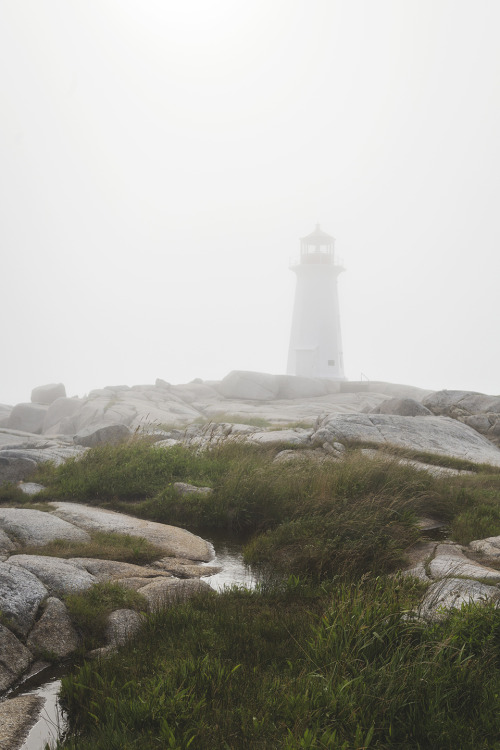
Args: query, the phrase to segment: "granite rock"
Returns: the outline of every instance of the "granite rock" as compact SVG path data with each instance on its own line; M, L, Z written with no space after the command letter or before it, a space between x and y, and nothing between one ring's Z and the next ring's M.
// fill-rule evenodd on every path
M29 649L24 646L12 632L0 624L0 693L3 692L13 685L26 670L32 661L33 657Z
M49 512L32 509L16 508L0 508L0 527L10 536L17 537L24 545L42 546L57 539L86 542L90 540L90 536L87 532Z
M206 541L183 529L165 524L148 521L123 514L73 503L61 502L53 502L49 504L55 509L54 513L61 518L88 531L109 531L127 534L144 538L164 550L167 555L181 557L207 562L214 558L214 552L212 546Z
M23 741L38 718L40 712L44 703L44 699L42 697L32 694L21 695L0 703L0 750L16 750L21 747Z
M17 430L23 431L34 434L41 434L44 421L47 411L47 407L39 404L25 403L20 403L14 406L8 418L7 424L7 428Z
M77 649L79 644L79 638L73 626L66 606L59 598L50 597L46 600L44 612L32 629L27 640L27 645L32 652L43 651L50 652L60 659L67 657Z
M46 588L40 580L28 570L8 562L0 562L0 610L7 619L13 631L25 637L33 625L40 605L49 593Z
M50 594L60 596L67 594L78 593L87 590L98 580L87 571L80 568L61 558L39 555L13 555L8 560L8 564L19 566L36 576L44 585Z
M85 428L77 433L74 437L75 444L85 447L91 447L102 444L108 444L115 445L120 443L129 438L131 434L130 430L124 423L116 423L114 424L96 425Z
M39 386L33 389L31 393L31 402L35 404L45 405L49 405L58 399L66 397L66 391L65 387L61 382L56 384L50 384Z

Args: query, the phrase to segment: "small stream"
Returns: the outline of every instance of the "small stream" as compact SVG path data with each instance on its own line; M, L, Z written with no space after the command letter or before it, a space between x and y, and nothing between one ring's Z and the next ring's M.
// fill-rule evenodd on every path
M65 717L58 700L58 695L61 683L61 678L67 673L67 667L50 667L32 676L13 692L12 695L34 694L45 698L45 704L38 720L31 730L19 750L44 750L47 743L51 747L55 747L58 737L65 731L67 724ZM212 543L216 552L215 559L206 564L210 566L219 566L224 569L218 574L202 579L217 591L221 591L226 587L237 586L252 588L256 585L257 577L243 562L241 550L242 546L242 539L235 537L229 538L225 535L218 538L205 538Z

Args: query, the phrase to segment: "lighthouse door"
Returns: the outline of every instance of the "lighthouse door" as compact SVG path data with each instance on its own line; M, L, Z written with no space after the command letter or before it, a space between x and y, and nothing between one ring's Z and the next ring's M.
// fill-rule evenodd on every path
M317 349L297 349L296 352L296 370L295 368L296 375L304 377L314 377L317 375L316 371Z

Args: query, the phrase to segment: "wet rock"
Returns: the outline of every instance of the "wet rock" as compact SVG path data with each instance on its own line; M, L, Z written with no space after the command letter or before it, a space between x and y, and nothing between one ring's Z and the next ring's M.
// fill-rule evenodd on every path
M0 750L17 750L21 745L31 728L37 720L40 712L44 703L44 699L36 695L21 695L0 703Z
M429 621L438 621L444 618L451 609L460 609L462 605L466 605L471 603L478 604L494 601L499 607L500 590L494 586L487 585L476 580L456 578L446 578L432 584L428 589L419 609L419 615Z
M27 640L27 646L32 652L42 651L49 652L60 659L67 657L77 649L79 644L79 638L73 626L66 606L59 598L50 597L46 600L44 612L31 631Z
M39 579L26 569L8 562L0 562L0 610L7 619L15 632L25 637L33 625L40 603L49 595L47 589Z
M78 432L74 437L75 444L86 447L92 447L101 444L108 444L115 445L120 443L130 437L131 433L129 428L122 422L117 424L108 424L88 427Z
M33 389L31 393L31 402L35 404L45 405L49 405L58 399L66 396L65 386L61 383L49 384L40 386Z
M14 508L0 508L0 527L9 535L13 535L26 545L42 546L56 539L62 539L72 541L90 541L90 535L85 531L51 513L32 509Z
M18 566L36 576L45 586L49 593L61 596L67 594L83 592L98 581L93 575L63 559L49 556L25 555L13 555L8 560L9 564Z
M181 528L135 518L124 514L93 508L75 503L53 502L49 504L55 508L54 514L86 530L108 531L127 534L144 538L164 550L166 555L180 557L207 562L214 558L214 552L212 547L208 542Z

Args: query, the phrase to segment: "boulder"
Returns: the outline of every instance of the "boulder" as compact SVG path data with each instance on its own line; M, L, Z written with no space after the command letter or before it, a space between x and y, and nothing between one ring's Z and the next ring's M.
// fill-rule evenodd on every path
M246 371L232 371L221 381L217 389L224 398L234 399L257 400L271 400L277 398L280 386L278 376L265 373Z
M31 482L22 482L18 484L19 489L26 495L31 496L37 495L37 494L46 488L42 485L37 483Z
M469 547L474 551L492 558L496 558L500 557L500 536L471 541Z
M131 433L128 427L122 423L116 424L107 424L87 427L79 432L74 436L74 441L76 445L87 447L92 447L101 444L108 444L115 445L122 442L130 437Z
M60 596L85 591L97 582L96 578L87 571L80 568L63 559L49 556L27 555L12 555L7 562L13 566L16 565L28 571L37 577L43 583L50 594Z
M120 609L112 612L108 618L106 630L106 641L108 646L115 647L124 645L129 640L137 633L144 622L144 617L134 610L126 609Z
M48 407L43 405L32 403L18 403L12 410L7 421L7 428L34 434L41 434L44 422Z
M500 466L500 450L488 440L466 425L450 418L433 416L419 417L406 417L393 415L353 414L326 415L320 420L318 426L311 438L312 445L322 446L326 443L341 442L366 442L382 445L386 444L463 459L475 462Z
M66 606L59 598L50 597L46 600L44 612L32 629L27 640L27 646L34 652L48 652L60 659L67 657L77 649L79 644L79 638L73 626Z
M11 482L14 483L29 478L35 472L37 465L35 461L30 458L16 457L12 457L0 451L0 485Z
M42 546L56 539L62 539L70 541L80 541L85 542L90 541L90 535L85 531L51 513L32 509L16 508L6 508L0 507L0 528L19 539L24 545Z
M373 413L399 415L402 416L427 416L433 414L430 410L414 399L408 398L393 398L382 402L379 406L372 410Z
M44 703L44 699L41 696L33 694L28 694L15 697L0 703L0 746L1 750L15 750L21 747L22 742L37 719Z
M45 416L42 428L42 432L45 434L50 432L54 434L61 433L65 434L64 429L68 423L68 419L76 413L83 403L83 399L60 397L53 401L50 405Z
M111 531L144 538L164 550L167 555L186 558L207 562L214 558L213 546L199 537L181 528L135 518L124 514L90 507L74 503L60 502L53 502L49 504L55 508L54 512L57 516L86 530Z
M494 584L500 583L500 571L483 566L473 561L466 557L457 545L449 544L438 544L434 557L430 562L428 567L432 578L437 579L448 577L458 577L487 580Z
M33 625L39 606L48 594L47 589L37 577L22 567L5 562L0 562L0 610L7 619L16 633L26 636Z
M500 413L500 396L492 396L472 391L446 390L442 390L429 395L423 400L423 404L435 414L454 417L491 412L494 413Z
M3 692L13 685L26 670L33 659L31 652L18 639L10 630L0 624L0 693Z
M52 404L57 399L66 397L66 391L65 387L61 382L56 384L49 384L37 387L32 390L31 397L31 402L35 404L48 405Z
M9 553L16 549L16 545L0 527L0 554L5 555L3 554Z

